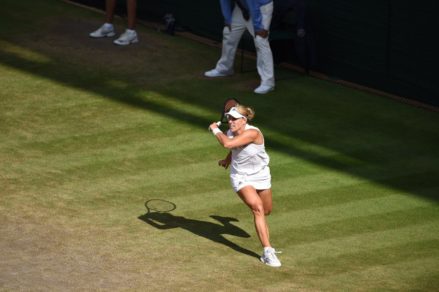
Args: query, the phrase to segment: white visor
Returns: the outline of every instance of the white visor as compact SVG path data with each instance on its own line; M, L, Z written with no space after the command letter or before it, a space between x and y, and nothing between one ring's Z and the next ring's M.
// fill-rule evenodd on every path
M236 107L232 107L225 115L227 116L225 117L229 117L230 116L236 119L243 118L247 118L239 112Z

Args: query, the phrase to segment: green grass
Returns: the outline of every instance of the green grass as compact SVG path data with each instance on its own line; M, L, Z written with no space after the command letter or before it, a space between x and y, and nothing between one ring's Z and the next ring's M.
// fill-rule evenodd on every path
M179 37L170 37L140 26L140 44L125 48L115 47L110 40L92 40L86 35L100 24L103 16L59 1L5 1L0 12L0 162L0 290L55 290L282 291L435 291L439 285L439 184L439 114L306 76L277 67L277 90L263 97L251 93L258 81L256 72L252 71L217 80L204 79L201 73L216 63L220 50ZM283 265L279 270L263 266L255 256L261 251L249 211L231 190L227 173L215 165L226 153L206 130L209 123L217 119L223 100L231 95L256 108L255 124L264 131L273 175L274 210L269 219L271 239L275 247L283 252L280 256ZM169 214L155 216L164 225L160 229L147 223L145 202L152 197L174 202L177 208ZM233 225L224 225L216 216L234 218ZM119 20L117 27L122 31L124 22Z

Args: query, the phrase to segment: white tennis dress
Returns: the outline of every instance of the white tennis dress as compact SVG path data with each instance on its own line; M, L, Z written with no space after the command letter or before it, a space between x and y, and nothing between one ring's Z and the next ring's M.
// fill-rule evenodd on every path
M230 176L231 184L235 192L236 192L246 186L251 185L257 190L262 190L271 188L271 176L269 166L269 157L265 150L265 145L264 143L260 145L253 143L240 147L231 149L232 155L230 170ZM247 124L244 130L253 129L260 131L258 128ZM229 130L226 134L230 137L233 137L233 133Z

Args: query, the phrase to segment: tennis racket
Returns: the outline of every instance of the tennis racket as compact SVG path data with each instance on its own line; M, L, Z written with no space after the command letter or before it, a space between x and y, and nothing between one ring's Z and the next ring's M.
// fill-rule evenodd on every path
M145 206L148 212L148 214L155 212L156 213L163 213L170 212L176 209L176 205L173 203L169 201L161 199L151 199L145 202Z
M226 99L223 106L222 111L220 122L223 123L227 123L227 119L225 115L231 108L236 106L240 104L240 102L235 98L230 98Z
M219 128L223 123L227 123L227 119L225 115L231 108L236 106L239 105L240 102L235 98L229 98L227 99L226 99L221 110L222 113L221 114L220 120L217 122L216 123L218 126ZM210 128L208 128L209 130L210 132Z

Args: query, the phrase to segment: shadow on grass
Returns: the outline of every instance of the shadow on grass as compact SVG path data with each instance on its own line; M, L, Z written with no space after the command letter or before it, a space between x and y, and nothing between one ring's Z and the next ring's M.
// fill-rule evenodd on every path
M177 228L181 228L193 233L194 234L224 245L231 248L236 251L253 257L259 258L259 255L252 251L246 249L225 238L223 235L231 235L246 238L250 237L249 234L240 228L230 223L239 221L234 218L211 215L210 217L218 221L220 224L204 221L191 219L181 216L177 216L167 212L159 213L161 212L149 212L138 217L141 220L158 229L163 230Z

